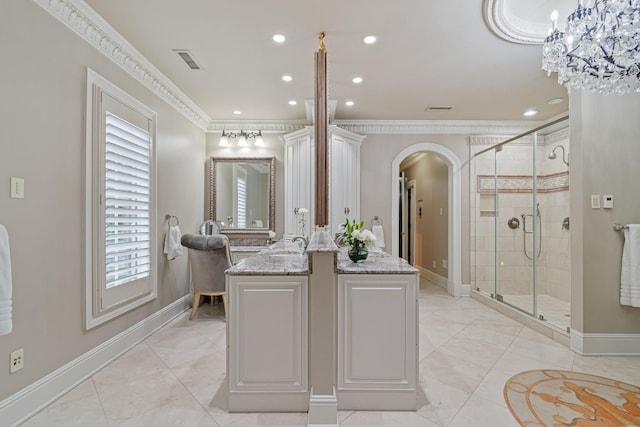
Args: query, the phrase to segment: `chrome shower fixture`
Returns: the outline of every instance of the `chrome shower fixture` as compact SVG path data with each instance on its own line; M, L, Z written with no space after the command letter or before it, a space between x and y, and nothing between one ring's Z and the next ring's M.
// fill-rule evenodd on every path
M568 152L565 151L565 147L562 145L558 145L553 148L552 152L548 155L548 158L552 160L556 158L556 154L555 152L559 147L562 151L562 160L565 164L565 165L569 166ZM566 160L565 158L566 155Z

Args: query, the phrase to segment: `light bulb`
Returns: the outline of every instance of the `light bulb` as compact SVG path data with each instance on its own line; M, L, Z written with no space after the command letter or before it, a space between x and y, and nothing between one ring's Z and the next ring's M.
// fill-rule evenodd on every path
M242 146L243 147L248 146L246 138L244 134L245 133L241 133L240 138L239 136L238 146Z

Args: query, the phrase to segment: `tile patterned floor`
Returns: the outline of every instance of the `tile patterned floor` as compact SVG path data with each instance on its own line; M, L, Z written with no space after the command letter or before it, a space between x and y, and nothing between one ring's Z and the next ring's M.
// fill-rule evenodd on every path
M410 426L484 427L517 426L504 401L502 391L505 381L513 375L524 370L547 368L581 371L613 378L640 385L640 357L583 357L473 299L452 297L439 287L422 280L420 295L420 385L417 412L385 412L341 411L338 419L341 427ZM189 322L187 312L117 359L22 425L30 427L87 426L221 427L226 426L306 426L307 413L232 413L226 412L225 353L225 325L221 304L207 305L201 306L195 319Z

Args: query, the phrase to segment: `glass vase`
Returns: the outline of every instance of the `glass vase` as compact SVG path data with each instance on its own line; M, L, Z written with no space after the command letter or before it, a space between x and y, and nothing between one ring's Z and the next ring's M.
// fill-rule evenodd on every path
M354 246L350 247L348 251L348 255L351 260L351 261L355 263L362 262L367 259L368 255L368 250L366 246L359 247L352 247Z

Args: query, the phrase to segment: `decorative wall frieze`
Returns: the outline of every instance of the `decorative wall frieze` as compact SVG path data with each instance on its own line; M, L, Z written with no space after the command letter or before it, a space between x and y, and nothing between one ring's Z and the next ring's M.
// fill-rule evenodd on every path
M477 175L477 192L483 194L493 194L497 186L498 193L532 193L533 189L533 177L530 175L498 175L494 177L494 175ZM537 176L536 189L536 193L545 193L569 190L569 172L565 171L559 173Z
M200 108L125 39L107 22L81 0L32 0L35 2L115 63L170 105L202 129L206 131L210 118Z

